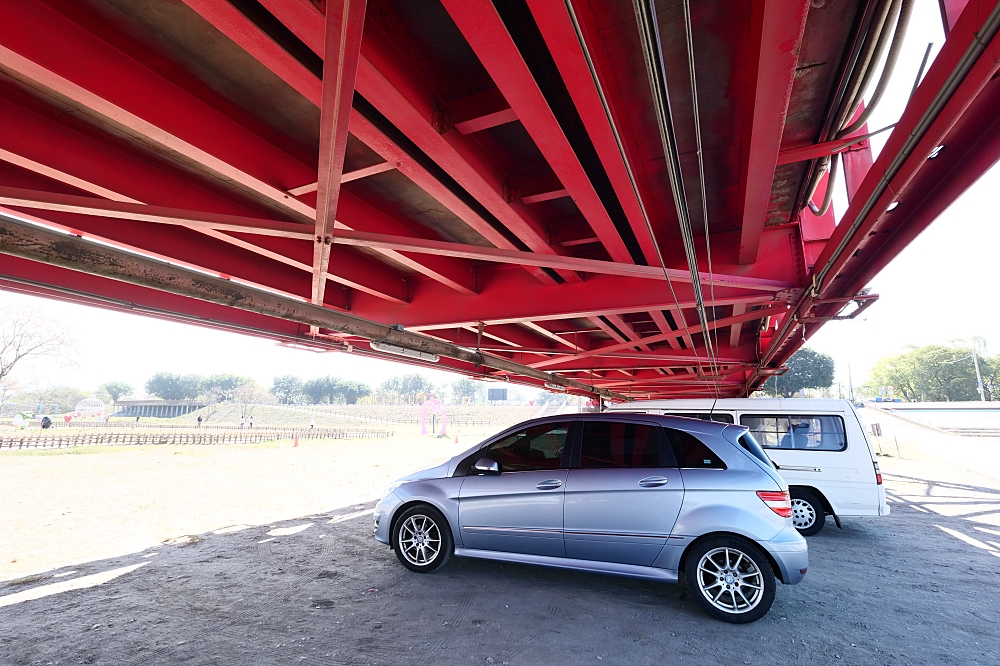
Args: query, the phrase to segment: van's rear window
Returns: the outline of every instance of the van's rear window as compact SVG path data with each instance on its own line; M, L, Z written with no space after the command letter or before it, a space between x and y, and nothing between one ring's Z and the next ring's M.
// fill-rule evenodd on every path
M844 451L847 447L843 417L832 415L744 415L740 417L741 424L748 427L754 438L764 449L835 451Z

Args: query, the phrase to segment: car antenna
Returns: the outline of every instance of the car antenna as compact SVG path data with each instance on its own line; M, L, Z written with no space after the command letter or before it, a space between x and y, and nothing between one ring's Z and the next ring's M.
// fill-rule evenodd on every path
M717 396L714 400L713 398L713 404L710 410L709 417L709 421L714 421L713 417L715 408L718 400Z

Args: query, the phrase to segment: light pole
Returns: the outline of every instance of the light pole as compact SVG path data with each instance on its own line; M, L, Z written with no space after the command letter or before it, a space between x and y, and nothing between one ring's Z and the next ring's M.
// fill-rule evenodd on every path
M977 386L981 401L986 402L984 391L984 387L977 358L977 355L975 351L973 351L972 356L974 363L977 379Z
M976 353L974 349L970 357L973 359L977 380L977 387L981 402L986 402L983 383ZM955 363L969 358L969 356L963 356L958 359L952 360L954 361L945 362L945 364Z

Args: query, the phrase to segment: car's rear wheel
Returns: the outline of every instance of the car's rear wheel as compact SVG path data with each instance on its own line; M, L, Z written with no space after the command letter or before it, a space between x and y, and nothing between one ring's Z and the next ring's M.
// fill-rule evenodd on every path
M707 539L695 545L687 555L685 563L685 578L689 593L709 615L724 621L734 623L748 623L756 621L765 615L773 604L776 588L775 578L768 559L760 548L748 540L735 537L720 536Z
M819 532L824 526L826 517L825 509L822 503L814 493L794 489L791 493L792 499L792 518L793 526L804 536L812 536Z
M444 565L450 558L454 549L453 538L446 519L437 509L428 505L417 505L404 510L395 522L392 533L392 546L400 562L411 571L425 573L433 571Z

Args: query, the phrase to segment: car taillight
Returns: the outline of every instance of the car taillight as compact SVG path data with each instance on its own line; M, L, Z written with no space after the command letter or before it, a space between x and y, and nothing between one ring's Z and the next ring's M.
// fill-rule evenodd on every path
M877 485L883 485L883 480L878 463L875 461L873 461L874 468L876 476Z
M782 517L787 518L792 517L792 511L790 495L787 491L757 491L758 496L773 512Z

